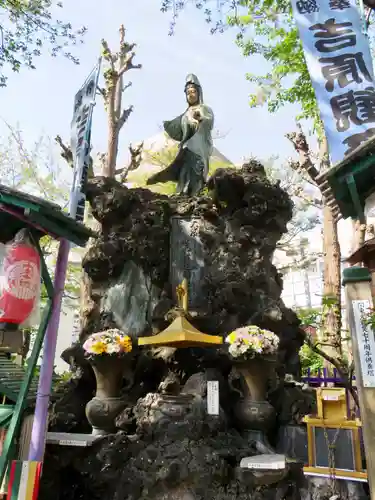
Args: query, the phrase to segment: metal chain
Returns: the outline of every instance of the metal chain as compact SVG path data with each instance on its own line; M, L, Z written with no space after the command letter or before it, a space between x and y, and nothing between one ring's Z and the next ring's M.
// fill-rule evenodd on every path
M329 472L331 483L331 491L334 496L338 495L337 489L335 469L335 452L336 442L338 438L339 434L341 430L341 426L336 429L336 431L332 441L330 442L327 429L326 427L323 427L324 436L326 441L328 452L328 458Z

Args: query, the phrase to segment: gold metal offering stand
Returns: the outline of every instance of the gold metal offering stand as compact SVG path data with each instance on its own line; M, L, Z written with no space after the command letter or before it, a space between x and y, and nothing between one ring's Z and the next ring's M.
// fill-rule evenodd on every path
M176 317L168 327L160 333L153 336L138 338L138 344L139 346L187 348L196 347L212 347L223 344L223 337L205 334L196 329L187 319L188 313L188 284L185 278L181 284L176 289L177 294L178 306L176 310Z
M367 474L363 467L360 430L362 425L358 418L352 420L348 418L346 394L344 388L318 388L316 392L317 400L317 416L305 416L303 420L307 425L308 451L308 465L304 467L304 473L307 475L366 482ZM342 465L344 461L346 466Z

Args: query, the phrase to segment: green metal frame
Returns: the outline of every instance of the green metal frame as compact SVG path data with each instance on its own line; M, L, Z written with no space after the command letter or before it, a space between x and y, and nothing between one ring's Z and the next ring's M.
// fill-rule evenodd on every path
M9 424L7 434L4 442L3 449L0 459L0 485L5 477L9 462L15 447L15 441L26 405L30 385L34 376L34 372L40 353L50 317L52 312L52 308L54 292L53 284L45 262L43 254L38 241L34 238L34 242L39 252L41 259L41 273L43 281L45 285L48 297L47 303L44 309L42 317L25 374L24 380L19 392L16 404L13 409L13 414Z
M14 412L14 405L0 405L0 428L3 428L8 427L9 424L11 419Z

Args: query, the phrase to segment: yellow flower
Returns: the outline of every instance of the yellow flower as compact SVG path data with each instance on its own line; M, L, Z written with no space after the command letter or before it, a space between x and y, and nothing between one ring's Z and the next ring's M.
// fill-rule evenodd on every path
M91 349L92 353L97 354L102 354L107 352L107 347L105 343L101 341L96 341L98 342L93 343L91 347Z
M122 336L116 336L116 341L121 348L124 352L131 352L132 350L132 342L130 337L126 335Z
M236 341L237 337L237 336L236 332L231 332L233 333L229 334L228 339L230 344L232 344Z

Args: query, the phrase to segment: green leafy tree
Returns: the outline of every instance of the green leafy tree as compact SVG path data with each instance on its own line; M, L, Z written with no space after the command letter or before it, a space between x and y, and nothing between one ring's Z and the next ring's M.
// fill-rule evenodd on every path
M286 104L297 103L301 106L301 113L296 119L307 118L313 119L316 127L320 128L320 120L314 92L305 61L302 45L294 21L290 0L221 0L219 9L212 8L212 2L205 0L194 0L196 7L201 10L211 27L211 33L219 32L229 27L237 29L236 41L245 56L258 55L262 56L269 64L270 69L264 74L249 73L246 78L257 86L256 91L250 95L250 106L256 106L267 104L269 110L272 114ZM165 12L172 12L171 30L175 28L177 18L180 12L188 2L187 0L162 0L161 10Z
M0 0L0 11L1 15L0 28L0 86L5 86L7 81L6 72L8 68L16 72L20 71L22 67L35 68L35 59L42 54L43 49L48 49L53 57L61 54L77 64L79 63L78 59L69 51L69 47L83 41L82 37L86 31L85 27L75 30L69 22L62 21L56 16L57 10L63 7L62 3L51 0Z
M323 359L320 355L313 351L309 345L303 344L299 352L301 364L302 374L307 375L309 368L312 374L316 373L323 368Z
M303 369L310 368L315 369L319 368L321 364L327 361L336 368L345 388L351 393L353 400L358 407L359 405L358 395L353 385L354 365L353 361L349 361L347 353L348 347L342 349L342 344L340 341L340 349L343 351L340 357L332 355L331 337L325 332L326 327L325 316L332 306L332 298L324 296L323 299L323 305L322 309L300 309L297 311L302 327L313 327L317 335L312 335L305 330L306 334L305 339L305 345L301 350L300 354ZM349 339L346 332L341 332L341 339L345 344Z

